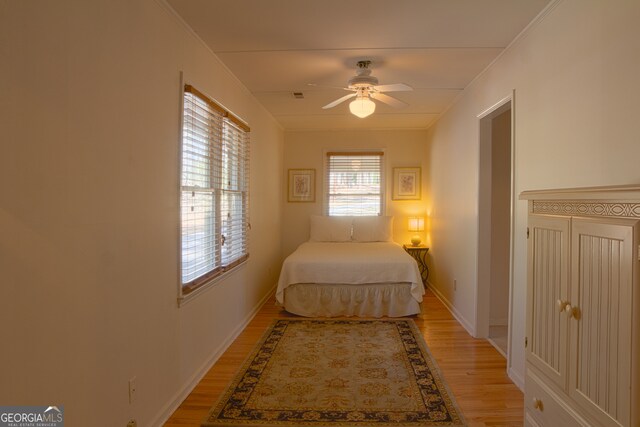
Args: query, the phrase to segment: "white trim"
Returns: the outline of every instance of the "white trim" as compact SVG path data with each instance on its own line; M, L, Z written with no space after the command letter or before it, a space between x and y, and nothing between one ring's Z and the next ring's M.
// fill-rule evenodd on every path
M489 318L490 326L508 326L508 321L509 321L508 317L504 317L506 318Z
M477 192L478 198L477 202L476 245L476 256L475 263L476 285L474 289L475 317L475 328L478 338L487 338L489 331L489 293L486 285L491 279L485 275L491 271L485 263L480 262L480 258L485 254L484 247L486 243L481 234L484 229L481 220L486 219L481 213L480 207L485 196L482 190L480 176L483 170L482 159L483 142L491 142L490 120L511 108L511 139L510 144L512 152L510 162L510 178L511 182L510 201L510 273L509 286L511 290L511 273L513 261L513 237L514 187L514 170L515 166L513 153L514 147L513 131L514 127L513 116L514 107L513 102L515 90L512 90L510 94L504 97L477 115L478 121L478 185Z
M427 286L442 303L453 316L467 332L467 333L473 337L475 337L475 331L472 323L468 321L460 311L458 311L452 303L428 280Z
M485 202L487 196L483 188L483 184L486 184L486 180L481 178L486 174L483 164L483 154L487 150L483 148L483 142L491 143L491 125L489 113L485 110L478 116L478 141L477 146L478 170L476 210L476 254L474 262L475 285L473 289L474 313L474 320L475 330L477 334L473 337L480 338L487 338L489 334L489 326L488 321L490 306L490 292L485 288L490 279L490 251L486 251L487 238L491 237L490 233L486 236L481 235L486 229L485 225L486 219L482 212L481 208ZM481 257L488 257L488 259L480 260Z
M517 371L516 371L512 368L507 368L507 373L509 377L518 388L524 393L525 383L524 377Z
M517 375L513 369L513 352L512 352L514 316L513 311L514 307L515 269L516 221L516 205L518 201L516 190L516 153L517 149L516 144L516 91L514 88L511 95L511 190L510 213L510 245L509 254L510 258L509 263L509 297L508 320L507 349L507 371L511 377L521 390L524 390L524 377L517 376L519 384L512 375Z
M505 359L506 361L506 355L502 348L491 338L487 338L487 340Z
M507 361L507 372L511 371L513 364L511 351L513 328L514 284L515 218L517 198L516 194L515 169L516 165L515 104L515 88L509 95L504 97L477 115L479 130L478 157L480 162L482 143L488 136L483 128L483 120L492 118L510 109L511 128L510 141L511 154L510 159L510 182L511 188L510 192L509 257L509 303L507 324L508 328L507 345L507 353L505 357ZM475 314L475 326L480 338L487 338L491 321L489 311L489 294L480 272L480 262L482 239L480 239L481 229L480 212L478 208L477 237L476 272L477 281L474 290ZM478 207L480 206L481 192L479 178L478 183ZM479 164L478 173L481 173L482 164Z
M633 200L640 198L640 184L627 184L625 185L617 185L590 187L555 189L533 190L524 191L520 194L519 199L524 200L600 200L624 202L624 201Z
M427 286L442 303L466 331L472 336L474 336L473 329L471 323L467 321L461 313L455 309L455 308L439 290L430 282L428 282ZM516 371L511 367L507 367L507 375L516 386L524 393L524 377L517 371Z
M158 414L149 425L164 425L166 422L207 373L235 340L244 330L257 314L264 304L274 295L277 284L274 284L272 287L245 318L218 347L212 354L210 358L203 363L187 381L168 403L164 405Z
M481 119L489 115L493 115L496 116L502 113L507 110L507 108L501 109L500 108L511 102L514 96L515 90L512 90L512 93L498 101L491 106L487 108L477 115L477 119Z

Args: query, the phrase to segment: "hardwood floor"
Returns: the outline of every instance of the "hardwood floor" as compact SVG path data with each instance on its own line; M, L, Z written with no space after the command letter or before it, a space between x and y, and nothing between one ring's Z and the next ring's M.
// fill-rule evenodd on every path
M414 318L425 339L469 426L523 426L523 395L506 374L506 361L491 344L484 340L472 338L456 320L432 292L428 291L423 306L423 318ZM272 319L294 317L275 306L275 301L272 297L261 309L257 315L200 382L165 424L165 427L198 426L225 389L244 360L272 321Z

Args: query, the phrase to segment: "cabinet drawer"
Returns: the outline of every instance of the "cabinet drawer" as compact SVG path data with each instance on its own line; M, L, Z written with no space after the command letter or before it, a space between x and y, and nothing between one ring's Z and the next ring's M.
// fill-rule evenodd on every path
M573 427L587 426L587 423L574 417L566 408L566 404L561 404L561 399L546 386L532 373L528 371L525 384L525 409L527 414L531 416L540 427L552 427L556 426Z

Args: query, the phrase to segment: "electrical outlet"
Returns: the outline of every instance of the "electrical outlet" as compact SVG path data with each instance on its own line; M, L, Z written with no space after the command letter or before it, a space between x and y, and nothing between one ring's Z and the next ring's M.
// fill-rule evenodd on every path
M136 399L137 389L136 378L134 375L129 381L129 403L133 403Z
M457 291L457 281L455 278L453 281L453 287L454 291Z
M126 427L137 427L137 421L134 419L132 419L128 422Z

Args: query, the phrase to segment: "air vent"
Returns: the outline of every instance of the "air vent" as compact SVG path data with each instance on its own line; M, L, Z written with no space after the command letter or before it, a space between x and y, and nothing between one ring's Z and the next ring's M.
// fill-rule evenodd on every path
M301 92L293 92L293 94L294 98L299 99L304 99L304 94Z

